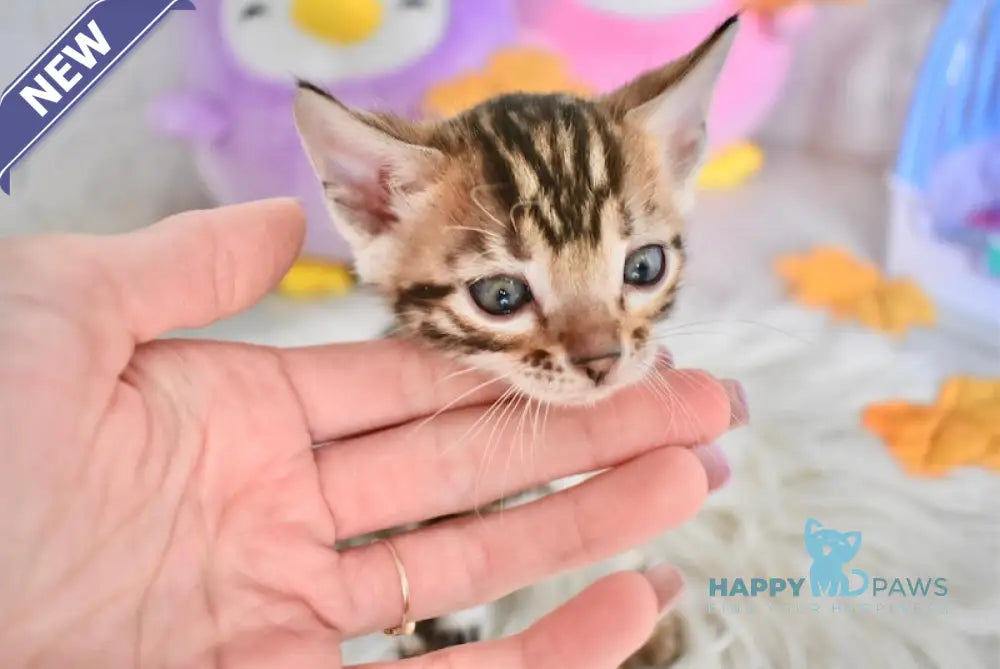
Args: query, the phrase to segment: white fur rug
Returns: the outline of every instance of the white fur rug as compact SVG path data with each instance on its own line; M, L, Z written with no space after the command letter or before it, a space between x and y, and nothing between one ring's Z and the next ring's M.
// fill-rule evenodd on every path
M1000 619L1000 571L998 561L1000 477L970 470L936 482L905 477L878 441L864 433L858 421L864 404L888 398L931 399L936 389L937 371L920 355L904 354L878 336L852 329L829 326L824 317L789 306L777 307L754 320L761 325L727 323L725 313L688 311L686 320L718 323L680 329L686 331L725 330L728 334L668 337L680 365L702 367L745 382L753 413L751 427L732 433L723 442L735 469L731 481L694 520L641 550L644 560L678 563L688 577L688 593L681 607L688 620L691 650L677 669L926 669L996 669L1000 664L997 642ZM802 597L710 598L708 579L807 577L810 560L803 543L804 525L810 516L839 531L862 531L862 548L849 565L886 578L948 578L949 594L942 598L861 597L854 600L813 599L803 587ZM506 605L505 633L521 628L616 564L560 578L516 596Z

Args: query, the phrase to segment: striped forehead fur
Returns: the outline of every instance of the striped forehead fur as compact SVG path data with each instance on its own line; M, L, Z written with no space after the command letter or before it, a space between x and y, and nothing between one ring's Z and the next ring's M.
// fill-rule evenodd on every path
M430 142L453 150L458 142L481 172L481 192L490 199L496 211L509 216L509 234L513 237L527 225L538 231L550 248L557 252L573 242L584 241L594 247L600 243L602 232L601 215L608 200L620 201L626 167L620 128L603 108L592 102L565 95L539 95L517 94L493 99L446 124ZM508 244L515 257L526 253L523 243L512 237Z

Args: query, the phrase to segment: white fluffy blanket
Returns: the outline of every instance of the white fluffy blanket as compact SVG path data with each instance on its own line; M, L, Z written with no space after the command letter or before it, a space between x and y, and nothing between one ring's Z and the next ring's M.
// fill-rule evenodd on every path
M1000 569L997 562L1000 478L981 471L962 471L944 480L920 480L904 475L882 445L860 427L860 410L869 402L898 397L924 401L933 398L938 374L929 358L902 352L881 337L848 327L830 326L823 317L787 305L760 315L758 325L726 323L725 314L688 312L691 320L718 323L684 328L668 340L679 362L741 379L747 387L753 413L751 427L732 433L723 442L733 464L734 476L693 521L642 549L643 559L678 563L689 579L684 605L692 649L677 669L918 669L996 669L1000 664L996 643L1000 620ZM811 560L804 547L803 530L809 517L842 532L861 531L863 544L849 566L886 578L947 578L947 597L913 598L862 595L856 599L812 598L807 581L800 597L711 598L708 579L807 577ZM517 596L505 607L507 631L517 629L577 591L601 573L602 569L561 577ZM714 329L726 335L683 336L681 332Z

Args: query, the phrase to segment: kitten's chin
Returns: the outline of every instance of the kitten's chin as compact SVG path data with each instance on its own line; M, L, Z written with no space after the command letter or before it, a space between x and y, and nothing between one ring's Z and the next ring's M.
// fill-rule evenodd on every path
M518 388L528 397L545 403L560 406L593 406L609 398L624 388L624 385L611 385L596 387L585 390L566 392L555 392L551 390L534 387L523 387L516 383Z

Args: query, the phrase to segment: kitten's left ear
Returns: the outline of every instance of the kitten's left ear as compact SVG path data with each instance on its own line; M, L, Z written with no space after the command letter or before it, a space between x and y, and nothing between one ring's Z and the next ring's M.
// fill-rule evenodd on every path
M848 545L855 549L860 547L861 541L861 533L857 531L852 532L844 533L844 538Z
M683 208L688 208L693 198L695 181L707 150L707 121L717 83L739 28L739 18L735 15L717 29L710 37L685 57L645 74L602 98L602 102L610 107L615 116L634 123L641 127L659 143L672 184L677 189Z

